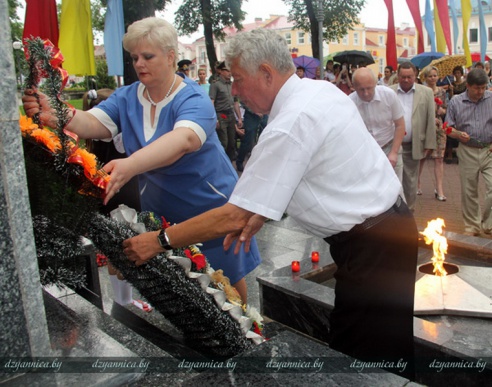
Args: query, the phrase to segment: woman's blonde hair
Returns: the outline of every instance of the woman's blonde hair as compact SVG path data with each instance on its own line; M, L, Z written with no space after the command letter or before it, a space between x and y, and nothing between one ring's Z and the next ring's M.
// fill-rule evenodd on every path
M432 70L435 70L438 76L439 76L439 71L437 67L433 66L427 66L424 70L424 76L427 78Z
M154 17L149 17L135 22L128 27L128 29L123 38L123 46L126 51L130 51L143 40L145 40L153 46L161 49L165 52L173 50L176 58L178 51L178 39L176 30L168 21Z

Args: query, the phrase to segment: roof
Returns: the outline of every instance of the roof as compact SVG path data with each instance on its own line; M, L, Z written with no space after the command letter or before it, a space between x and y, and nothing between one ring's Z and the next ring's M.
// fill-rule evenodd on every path
M258 28L277 29L281 29L288 28L292 29L294 27L294 23L288 21L287 17L282 15L270 15L269 19L264 20L258 17L254 22L250 23L243 24L243 27L240 31L236 28L232 26L225 27L222 31L229 37L236 35L239 32L247 32ZM203 41L205 38L203 36L198 39L195 42Z

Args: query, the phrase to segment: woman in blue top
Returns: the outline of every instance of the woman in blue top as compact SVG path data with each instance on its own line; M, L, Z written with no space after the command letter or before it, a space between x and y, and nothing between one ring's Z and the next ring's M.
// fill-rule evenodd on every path
M130 53L139 82L118 89L108 99L89 111L75 113L66 128L84 138L109 139L121 132L124 145L128 158L110 161L104 168L112 175L106 191L105 204L134 176L138 174L142 210L162 215L171 223L178 223L208 210L225 204L230 196L237 180L237 176L217 137L215 112L209 97L197 83L190 79L176 76L177 33L169 23L161 19L151 17L132 23L123 39L123 47ZM223 238L205 243L201 249L214 269L223 269L242 297L243 302L247 302L247 290L244 276L260 264L260 256L255 242L248 253L242 251L238 254L222 249ZM57 118L49 111L46 100L42 97L42 119L46 123ZM31 115L38 111L39 105L32 101L34 110L28 111L30 104L25 101L26 114Z

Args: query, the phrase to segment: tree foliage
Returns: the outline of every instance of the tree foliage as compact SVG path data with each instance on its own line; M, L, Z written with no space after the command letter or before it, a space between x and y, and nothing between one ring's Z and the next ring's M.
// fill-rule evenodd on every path
M96 75L95 79L96 83L96 88L99 89L103 88L116 89L116 82L113 76L108 76L108 68L106 60L97 57L95 61L96 65ZM84 85L90 85L89 78L94 78L91 76L89 77L85 77Z
M345 36L352 27L359 22L359 14L365 4L365 0L322 0L324 17L323 26L324 26L323 37L326 41L338 40ZM295 23L295 27L311 34L312 38L312 49L314 57L319 57L319 35L318 22L316 18L316 0L282 0L290 7L289 20Z
M238 31L242 29L242 22L245 16L245 12L241 8L243 0L185 0L183 4L180 6L175 14L175 24L178 31L182 34L191 34L198 31L200 25L203 25L203 29L206 46L207 55L211 70L217 61L217 56L215 51L214 38L224 41L225 35L223 31L224 27L234 26Z
M23 24L20 19L17 13L17 9L22 6L18 0L8 0L9 16L11 31L12 42L21 41L22 39L23 28Z
M105 16L107 7L107 0L90 0L91 10L92 27L93 31L103 32L104 30ZM103 2L106 3L106 5L103 5Z

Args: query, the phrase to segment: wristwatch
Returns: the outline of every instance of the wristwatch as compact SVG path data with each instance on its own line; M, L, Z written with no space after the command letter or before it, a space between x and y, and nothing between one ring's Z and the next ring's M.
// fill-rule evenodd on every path
M169 251L173 249L170 243L170 240L165 230L166 229L161 229L161 230L157 237L158 241L160 245L164 250Z

